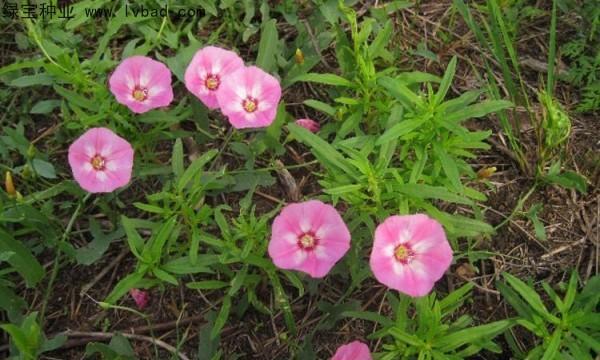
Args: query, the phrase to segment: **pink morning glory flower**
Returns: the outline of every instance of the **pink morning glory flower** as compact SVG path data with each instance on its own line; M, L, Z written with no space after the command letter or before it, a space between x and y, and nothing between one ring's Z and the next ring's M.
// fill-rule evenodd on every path
M359 341L355 341L348 344L343 345L339 347L334 355L330 360L372 360L371 354L367 345Z
M132 111L136 113L143 113L156 108L168 106L171 102L173 98L173 93L171 85L171 71L163 63L144 56L132 56L122 61L117 67L111 76L109 80L110 89L118 102L126 106Z
M207 46L197 51L185 72L185 82L186 88L203 102L209 109L214 109L219 107L216 94L220 88L224 76L233 72L239 68L244 67L243 61L235 52L212 46Z
M244 128L256 128L269 126L275 118L279 101L281 96L281 87L277 79L257 67L252 66L240 68L224 78L219 91L217 93L217 97L219 105L223 114L227 116L232 126L239 129Z
M421 214L402 216L392 216L388 218L376 228L374 242L370 258L370 266L377 280L388 287L399 291L413 297L419 297L428 294L432 289L435 282L441 278L452 262L452 250L446 238L443 228L437 221Z
M131 296L140 310L143 310L147 305L149 301L149 295L147 291L137 289L133 288L129 292Z
M128 142L107 128L91 128L71 144L68 151L68 160L75 179L83 189L91 193L101 193L110 192L125 185L130 181L132 172L134 151Z
M306 202L288 204L275 219L272 226L272 234L268 248L269 254L276 266L283 269L291 269L304 272L315 278L320 278L325 276L339 259L350 249L350 233L345 223L334 207L317 200L311 200Z
M314 133L318 132L320 130L320 126L319 123L313 120L306 118L304 119L299 119L295 121L296 124Z

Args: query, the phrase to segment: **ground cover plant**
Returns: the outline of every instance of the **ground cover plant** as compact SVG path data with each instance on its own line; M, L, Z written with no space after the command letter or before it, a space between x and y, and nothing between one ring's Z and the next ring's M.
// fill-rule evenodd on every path
M83 0L75 3L5 1L0 16L0 101L2 105L0 147L3 182L0 194L0 303L3 358L20 359L525 359L594 359L600 356L598 197L599 11L594 1L381 1L327 0L289 1L215 0L172 2L145 0L133 2Z

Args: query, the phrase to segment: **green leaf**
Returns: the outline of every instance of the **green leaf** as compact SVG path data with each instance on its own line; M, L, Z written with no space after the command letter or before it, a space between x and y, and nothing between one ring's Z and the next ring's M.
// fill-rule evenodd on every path
M26 307L27 303L11 289L0 284L0 309L7 312L8 318L11 322L16 322L20 321L22 312Z
M397 327L394 327L389 330L389 332L393 337L402 342L415 347L418 348L422 347L424 345L422 340L418 337L407 333L401 329Z
M341 170L348 175L356 175L356 171L348 163L341 153L340 153L330 144L308 130L293 123L288 124L289 131L294 137L310 146L315 156L319 158L325 165L329 165L329 167L335 167Z
M435 104L441 104L446 96L447 93L450 87L455 73L457 62L457 57L453 56L447 67L437 92L435 96Z
M215 280L206 280L204 281L200 281L187 283L186 286L191 289L210 290L223 288L229 286L229 283L221 281Z
M37 358L36 354L37 350L31 346L30 341L27 335L20 328L13 324L1 324L0 328L10 335L11 340L14 345L19 351L21 353L19 359L29 360L33 360Z
M276 52L278 43L278 36L275 19L272 19L263 24L261 34L256 62L256 65L267 72L274 72L276 69L276 62L277 56Z
M216 313L213 311L209 311L204 318L206 323L199 327L198 342L198 348L196 360L217 360L222 358L220 356L221 352L219 349L220 336L218 335L213 339L211 339L211 329L213 329L215 324Z
M449 352L455 350L464 345L477 342L482 339L492 339L499 334L513 325L513 321L509 320L502 320L487 324L452 332L451 334L442 337L436 340L433 345L435 348L439 349L443 352Z
M369 52L372 57L375 58L382 56L385 52L385 48L390 40L393 28L391 20L387 20L383 28L379 32L369 47Z
M582 193L587 193L587 180L581 175L577 173L570 171L566 171L556 175L546 175L543 179L550 183L559 185L565 188L574 189Z
M379 145L385 144L400 137L409 133L415 130L424 124L423 119L419 118L413 118L408 120L404 120L396 124L386 131L377 139L376 144Z
M571 328L572 333L587 346L588 346L593 349L596 353L600 353L600 342L599 340L576 328Z
M111 242L115 240L123 237L125 233L122 227L117 228L114 232L106 234L102 232L99 224L94 218L90 218L89 224L90 226L90 232L93 238L93 240L85 246L76 250L76 259L79 264L88 265L92 264L102 257L102 256L108 249Z
M198 177L204 165L210 161L218 152L215 148L207 152L192 162L184 172L180 178L177 184L177 190L181 192L188 184L194 177Z
M89 110L93 112L98 112L98 103L91 99L80 94L66 89L60 86L55 85L54 88L55 91L69 102L81 108Z
M54 84L54 79L51 75L47 74L38 74L34 75L25 75L11 81L9 86L18 87L25 87L43 85L47 86Z
M448 122L452 122L456 123L468 119L473 118L482 117L488 114L514 106L510 101L502 100L489 100L483 102L472 105L465 107L453 112L446 114L445 118Z
M183 145L181 139L177 138L174 145L172 155L171 163L173 172L176 178L180 178L184 171L184 162Z
M33 167L36 173L44 178L53 179L57 178L56 172L53 164L50 163L44 160L38 159L40 158L35 158L32 162Z
M140 252L144 247L144 241L141 237L136 229L134 224L132 220L128 218L123 215L121 218L121 222L127 236L126 236L129 247L132 252L138 259L143 260L142 255L141 257Z
M178 282L176 278L172 275L165 271L159 268L154 268L153 270L153 274L159 279L163 281L171 284L177 286Z
M540 210L544 204L538 203L530 208L526 215L532 222L534 226L534 230L536 235L536 238L543 241L547 240L544 224L540 220L537 214Z
M221 308L217 317L215 320L214 325L211 331L210 336L211 339L215 339L218 335L219 336L222 329L228 319L231 307L231 296L225 294Z
M52 112L55 108L60 106L61 102L60 100L42 100L40 101L39 101L31 108L30 113L33 114L46 114Z
M508 283L530 306L537 312L542 316L551 322L555 324L559 324L560 320L555 317L554 315L550 314L543 302L538 294L523 281L508 273L503 274Z
M423 106L423 100L416 94L403 84L398 79L394 79L389 77L383 77L379 79L378 83L390 92L392 96L396 98L402 105L409 109L414 109Z
M396 76L396 80L407 85L415 83L419 83L432 82L437 83L441 82L441 78L435 75L423 72L417 71L410 72L404 72Z
M436 199L459 204L472 205L473 201L465 197L453 193L444 187L440 186L434 186L422 184L402 184L400 185L396 185L396 190L408 196L425 199Z
M562 331L560 329L556 329L553 334L550 340L541 360L552 360L557 358L558 353L561 342Z
M572 271L567 288L563 303L565 308L564 310L565 312L570 310L575 300L577 294L578 276L577 272L576 271Z
M282 310L284 316L284 320L289 331L294 335L298 332L295 323L293 313L289 301L278 276L274 271L267 271L272 286L274 291L275 299L278 308Z
M44 61L46 61L42 58L38 58L40 59L18 62L17 62L1 67L0 68L0 75L5 75L3 74L9 73L13 71L28 68L38 68L44 65Z
M330 106L330 105L320 101L311 99L307 99L302 103L306 105L324 113L332 117L334 117L336 111L334 107Z
M43 268L27 247L25 247L21 241L17 241L12 235L0 228L0 252L11 252L15 253L6 260L25 279L27 287L33 287L41 280L44 275L44 270Z
M368 321L379 324L385 327L388 326L392 326L394 323L394 321L387 317L379 314L375 312L363 311L354 311L350 310L348 311L344 311L339 315L343 317L348 317L352 319L360 319Z
M352 82L340 76L334 74L326 73L306 73L308 74L303 74L291 80L292 83L300 81L311 82L328 85L350 87L354 86Z
M123 296L131 289L136 287L137 284L142 280L144 275L141 273L137 272L130 274L120 280L115 286L111 292L103 302L108 304L113 305Z
M134 202L133 205L137 208L147 212L158 214L164 214L167 210L161 207L156 206L148 204L138 202Z
M209 254L199 254L194 264L188 256L184 256L167 262L162 265L162 269L171 273L180 275L200 273L208 273L212 272L209 267L210 265L217 264L219 260L217 255Z
M459 172L456 164L454 160L445 150L438 142L433 142L433 148L434 152L440 161L445 174L446 174L452 186L455 191L462 191L462 184L460 178Z
M155 261L159 260L161 256L163 247L169 238L173 235L173 231L177 222L177 217L174 216L166 221L160 228L156 234L156 236L152 238L149 248L145 248L142 254L144 256L147 250L149 252L150 258Z

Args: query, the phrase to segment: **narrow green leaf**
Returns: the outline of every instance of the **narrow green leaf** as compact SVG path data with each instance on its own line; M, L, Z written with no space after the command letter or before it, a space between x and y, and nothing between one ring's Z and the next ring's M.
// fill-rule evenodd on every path
M473 201L465 197L453 193L444 187L440 186L434 186L422 184L402 184L400 185L396 185L396 190L408 196L425 199L436 199L459 204L472 205Z
M553 334L550 340L541 360L552 360L557 358L558 353L561 342L562 331L560 329L556 329Z
M125 231L127 240L129 247L132 252L138 259L142 260L140 253L144 246L144 241L139 234L136 229L132 221L128 218L123 215L121 218L121 222Z
M228 320L231 307L231 296L225 294L221 308L217 317L215 320L214 325L211 331L210 338L213 339L220 335L221 330L227 321Z
M395 79L388 77L383 77L378 80L379 85L383 86L386 89L404 106L409 109L413 109L416 107L423 106L423 101L418 95L414 93L407 87L399 81Z
M435 104L441 104L446 96L447 93L450 87L455 73L457 62L457 57L453 56L447 67L435 97Z
M473 343L482 339L492 339L499 334L514 324L511 320L501 320L487 324L469 328L453 332L436 340L433 346L438 349L444 352L449 352L458 349L459 347L469 343Z
M115 286L111 292L103 302L108 304L113 305L123 296L131 289L135 287L143 278L143 274L137 272L128 275L120 280Z
M340 76L334 74L326 73L306 73L308 74L303 74L291 80L292 83L300 81L307 82L311 82L328 85L350 87L354 86L352 82Z
M503 273L504 277L511 287L536 311L542 316L552 322L556 324L560 323L560 320L555 317L556 316L550 314L540 297L535 290L529 287L526 283L512 275L508 273Z
M219 263L218 256L213 254L199 254L197 257L196 262L192 263L190 258L186 256L171 260L165 263L161 266L162 269L170 273L182 275L188 274L203 273L212 273L212 271L209 267L212 265Z
M202 281L192 282L186 284L187 287L191 289L208 290L219 289L224 288L229 286L229 283L221 281L215 280L206 280Z
M184 171L184 161L183 144L180 138L177 138L174 145L172 155L171 163L173 172L176 178L180 178Z
M398 138L415 130L420 127L424 123L423 119L419 118L413 118L408 120L404 120L394 125L394 126L387 130L377 139L376 144L381 145L387 143L392 140L398 139Z
M462 184L460 180L460 176L457 165L454 160L445 150L438 142L433 142L433 149L440 162L441 162L442 168L450 181L455 191L462 192Z
M188 167L183 173L179 179L177 186L178 191L182 191L194 177L198 177L204 165L210 161L218 152L215 148L207 152L192 162Z
M274 72L276 69L276 54L278 42L278 36L275 19L272 19L263 24L261 34L256 62L256 65L267 72Z
M160 259L162 251L164 245L167 241L173 234L174 227L177 223L177 217L172 217L162 224L155 237L153 237L149 245L149 250L144 249L143 256L148 250L152 260Z
M289 131L294 137L310 146L316 156L327 166L332 167L336 167L345 173L351 175L356 175L356 172L342 155L330 144L308 130L293 123L288 124Z
M46 114L52 112L55 108L60 106L61 102L60 100L42 100L38 102L31 108L30 113L33 114Z
M460 122L467 119L473 118L482 117L488 114L514 106L510 101L502 100L489 100L465 107L457 111L450 113L446 115L446 120L449 122Z
M330 106L330 105L320 101L312 99L308 99L302 103L306 105L324 113L332 117L334 117L336 111L334 107Z

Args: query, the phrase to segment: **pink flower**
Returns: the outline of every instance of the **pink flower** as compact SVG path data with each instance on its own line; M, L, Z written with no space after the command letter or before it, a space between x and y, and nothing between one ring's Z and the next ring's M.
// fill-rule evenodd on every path
M340 346L334 355L330 360L372 360L371 354L367 345L359 341L355 341L348 344Z
M126 106L132 111L136 113L143 113L155 108L167 106L170 104L173 98L173 93L171 85L171 72L164 64L144 56L132 56L122 61L117 67L109 79L110 90L116 98L118 102Z
M279 101L281 96L281 88L278 80L257 67L252 66L240 68L224 78L220 89L217 93L217 98L222 111L228 118L233 127L240 129L243 128L256 128L269 126L275 118Z
M220 88L223 77L244 66L243 61L235 52L212 46L208 46L197 51L185 72L185 82L186 88L202 101L208 108L214 109L219 107L216 94Z
M91 193L110 192L125 185L130 181L132 170L134 152L130 144L107 128L91 128L69 146L68 159L75 179L83 189Z
M279 215L275 218L272 228L272 235L268 249L269 254L276 266L283 269L292 269L304 272L315 278L320 278L326 275L334 265L348 250L350 246L350 234L346 225L334 207L315 200L301 203L293 203L284 207Z
M134 288L130 290L130 294L139 309L142 310L145 308L149 301L149 295L147 291L145 291Z
M314 133L318 132L320 130L320 126L319 123L313 120L307 118L305 119L299 119L295 121L296 124L307 129L308 130Z
M447 240L442 226L436 221L423 214L402 216L392 216L388 218L376 228L374 242L369 264L378 281L391 288L414 297L424 296L430 292L435 282L441 278L452 262L452 250Z

